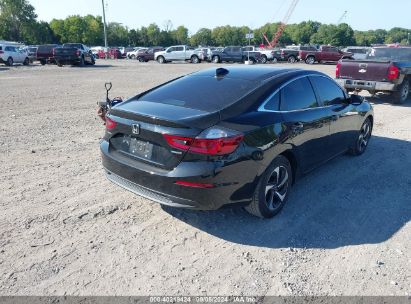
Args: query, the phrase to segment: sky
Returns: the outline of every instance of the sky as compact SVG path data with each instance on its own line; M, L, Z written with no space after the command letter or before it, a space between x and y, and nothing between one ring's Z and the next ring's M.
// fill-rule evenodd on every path
M203 27L211 28L222 25L240 26L245 25L255 29L268 22L277 22L283 19L292 0L261 0L257 1L249 0L148 0L104 0L106 4L106 16L107 22L118 22L130 28L137 28L155 23L162 29L166 20L171 20L174 28L184 24L189 30L189 34L193 34L199 29ZM322 23L336 23L346 10L346 17L342 20L350 25L356 30L381 29L389 29L393 27L403 27L411 29L411 0L300 0L288 23L296 23L309 20L318 21ZM70 15L102 15L102 0L28 0L36 9L39 20L49 21L54 18L62 19ZM390 8L386 3L395 3L395 8Z

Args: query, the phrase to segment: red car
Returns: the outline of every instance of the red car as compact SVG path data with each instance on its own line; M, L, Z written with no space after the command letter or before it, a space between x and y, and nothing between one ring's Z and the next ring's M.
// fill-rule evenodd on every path
M97 54L98 58L101 59L121 59L122 57L122 55L119 49L113 48L111 48L106 51L104 50L99 50Z
M336 47L332 46L321 46L319 50L318 51L310 50L300 50L299 53L299 59L305 61L305 63L309 64L313 64L316 62L322 63L323 62L337 62L341 59L344 58L348 58L352 56L352 53L349 53L343 52Z

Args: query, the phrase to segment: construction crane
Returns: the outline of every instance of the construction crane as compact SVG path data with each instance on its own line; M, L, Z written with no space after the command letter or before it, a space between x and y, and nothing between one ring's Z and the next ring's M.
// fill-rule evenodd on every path
M270 48L274 48L277 44L284 31L285 28L295 8L299 1L300 0L293 0L291 3L290 7L288 9L286 14L281 23L280 23L276 33L272 41L270 41L264 32L263 36L264 38L267 42Z
M341 23L347 15L347 13L349 12L345 11L344 12L338 20L337 23L337 25Z

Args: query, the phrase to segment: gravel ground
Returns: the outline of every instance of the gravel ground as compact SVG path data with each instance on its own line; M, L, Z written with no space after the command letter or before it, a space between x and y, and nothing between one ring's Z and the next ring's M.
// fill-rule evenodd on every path
M213 65L139 63L127 61L99 61L95 67L17 66L11 68L0 66L0 100L3 109L0 114L0 295L311 295L411 295L411 102L401 106L390 105L389 98L373 99L375 114L374 136L366 153L360 157L340 156L298 181L283 212L270 221L254 218L241 209L227 209L210 212L175 210L136 196L112 184L105 179L100 161L99 144L104 128L96 116L96 101L104 99L104 81L113 81L111 96L130 96L177 76ZM311 67L333 75L334 65L315 65Z

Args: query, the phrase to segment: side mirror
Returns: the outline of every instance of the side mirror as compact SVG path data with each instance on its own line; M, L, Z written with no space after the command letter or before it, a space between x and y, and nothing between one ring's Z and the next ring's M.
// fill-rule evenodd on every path
M354 104L360 104L364 101L364 97L361 96L356 94L354 94L350 95L350 96L347 101L349 102L347 103Z

